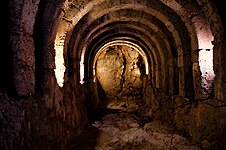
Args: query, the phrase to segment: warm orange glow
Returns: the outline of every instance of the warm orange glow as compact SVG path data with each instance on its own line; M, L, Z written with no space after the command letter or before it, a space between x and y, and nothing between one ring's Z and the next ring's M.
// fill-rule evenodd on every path
M116 45L124 45L130 47L134 49L143 57L145 64L145 71L147 76L149 73L149 67L146 54L144 52L140 46L136 44L129 41L130 40L122 39L117 39L119 40L114 40L110 42L107 43L100 48L96 55L94 59L93 70L93 74L95 77L95 69L96 69L95 67L97 59L102 51L106 49L105 48ZM140 72L136 72L139 74L140 74ZM93 81L95 82L95 78Z

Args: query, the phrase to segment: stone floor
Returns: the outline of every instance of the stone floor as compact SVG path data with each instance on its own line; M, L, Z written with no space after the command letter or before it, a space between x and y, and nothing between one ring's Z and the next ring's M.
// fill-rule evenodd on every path
M179 135L173 126L168 124L165 124L159 121L149 122L146 119L146 122L142 121L137 115L125 112L115 111L117 112L110 112L103 114L103 116L94 120L87 124L80 136L75 138L73 141L76 141L76 143L72 142L71 150L202 150L197 146L193 145L188 139Z

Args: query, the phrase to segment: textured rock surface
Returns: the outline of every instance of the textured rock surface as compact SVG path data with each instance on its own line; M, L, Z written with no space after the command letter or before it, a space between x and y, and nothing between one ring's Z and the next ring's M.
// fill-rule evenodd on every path
M12 77L14 85L14 92L20 96L24 96L32 94L34 94L35 90L35 46L33 36L33 32L34 28L35 18L38 8L39 0L38 0L34 2L30 0L27 0L25 3L17 1L12 0L10 4L11 4L12 11L10 11L10 43L12 51L13 57L13 77Z
M198 147L188 144L185 136L205 150L221 150L225 148L226 122L225 116L226 80L225 57L226 53L225 30L225 8L223 1L195 0L76 0L25 0L21 1L16 0L2 1L4 8L2 22L2 48L0 52L0 63L1 67L0 82L0 149L69 149L78 146L84 148L89 142L94 148L136 149L162 148L195 149ZM102 71L99 78L105 91L113 101L109 107L111 108L132 110L136 109L135 114L141 114L137 117L130 114L111 114L100 120L87 129L82 126L89 119L86 113L88 109L92 110L94 106L89 104L93 98L94 88L92 72L93 66L89 66L102 44L113 38L124 36L129 37L131 41L141 45L148 59L149 69L149 75L144 85L142 69L137 63L142 62L137 52L133 53L131 49L117 52L119 56L107 54L103 55L104 59L99 61L99 65L112 71L104 79L110 78L113 80L102 80ZM204 74L200 74L200 64L197 57L201 48L213 52L213 56L208 59L213 67L215 76L213 85L213 80L208 71L204 69ZM65 72L60 69L62 88L58 85L55 74L57 63L56 53L60 55ZM86 137L80 139L91 139L84 143L72 138L81 132L82 127ZM208 37L212 37L205 40L211 45L206 49L199 43L204 38ZM172 128L164 123L174 125L180 134L172 133ZM79 84L79 76L84 73L84 85ZM106 64L100 61L111 62L115 67L110 64ZM118 106L116 98L120 97ZM82 72L81 64L85 65ZM112 77L112 73L118 75Z
M72 149L79 149L86 150L90 149L101 150L159 150L170 149L191 150L201 150L201 148L193 144L186 138L176 133L175 132L174 127L168 124L165 124L159 121L157 122L153 122L145 123L144 126L141 126L139 118L136 115L123 112L119 112L117 113L112 113L106 114L99 120L94 121L91 127L91 123L85 130L91 132L84 132L76 139L74 144L72 144Z
M124 109L128 108L132 110L136 110L142 103L144 86L145 74L145 68L144 63L141 56L138 51L128 46L124 45L117 45L119 46L114 46L106 48L99 56L97 62L96 69L96 73L98 85L98 90L102 90L103 93L99 92L100 101L109 108L120 109Z
M58 105L55 104L50 107L44 102L44 98L40 97L32 96L18 100L8 96L4 91L0 90L0 149L8 150L9 149L35 149L39 150L42 149L54 149L58 148L67 149L68 143L72 137L79 134L83 125L86 121L86 112L84 107L82 103L78 105L74 102L79 100L72 97L64 97L61 102L58 103Z

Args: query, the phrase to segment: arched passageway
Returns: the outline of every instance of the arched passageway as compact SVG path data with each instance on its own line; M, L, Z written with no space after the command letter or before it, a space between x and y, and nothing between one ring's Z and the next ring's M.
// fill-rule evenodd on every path
M145 94L143 94L145 87L145 83L147 82L149 71L149 67L146 54L144 52L139 46L132 43L126 40L126 38L124 39L111 41L102 46L98 51L93 60L93 66L93 70L92 74L94 83L90 84L95 86L93 88L94 93L93 97L94 96L99 104L103 106L108 108L129 110L129 109L139 109L139 105L143 104L144 102L143 98Z
M0 65L5 71L1 72L0 85L0 128L0 148L11 149L17 146L21 149L30 149L35 145L41 149L55 149L58 145L66 149L71 146L75 148L80 141L76 137L86 130L84 126L94 120L90 129L94 129L93 139L104 139L107 145L98 145L98 141L94 141L93 148L101 147L106 150L113 144L117 149L134 147L139 148L179 148L184 140L189 143L186 138L190 138L193 143L182 145L183 147L207 149L221 148L225 145L221 137L226 136L225 106L226 84L225 79L226 75L225 71L225 14L223 2L216 0L127 0L59 0L49 1L41 0L33 1L27 0L21 1L11 0L5 3L7 8L5 28L8 33L2 35L7 42L2 43L7 48L0 52ZM105 135L108 128L116 138L106 141L110 137ZM82 139L86 140L88 134ZM135 135L140 135L137 139Z
M184 3L179 1L158 1L152 2L131 0L133 1L95 1L85 2L78 12L75 6L77 2L69 1L64 5L64 12L61 12L62 18L58 23L56 30L55 45L56 55L55 59L56 65L55 71L57 80L61 87L65 83L69 83L76 87L84 87L86 92L85 101L90 108L95 107L100 104L101 99L118 99L118 95L125 95L129 89L130 79L123 76L126 75L128 66L123 63L126 54L122 53L122 58L113 55L112 58L105 56L101 53L104 45L118 38L125 39L129 38L132 45L140 45L144 51L141 57L145 63L146 76L138 80L142 80L142 87L138 91L141 101L152 107L152 111L156 113L156 109L161 106L161 111L157 112L164 116L169 113L172 118L173 114L168 111L171 106L174 102L175 97L183 97L188 100L191 104L195 104L206 99L214 97L214 88L213 84L215 75L213 71L213 47L212 43L213 37L212 28L208 23L207 14L199 12L202 4L198 2L193 2L191 7ZM117 68L117 63L121 63L121 69ZM113 64L112 68L106 66L109 64ZM212 5L205 5L206 9ZM116 71L106 71L113 70L114 66ZM118 62L112 59L119 59ZM126 106L122 101L121 105ZM102 56L104 60L99 60Z

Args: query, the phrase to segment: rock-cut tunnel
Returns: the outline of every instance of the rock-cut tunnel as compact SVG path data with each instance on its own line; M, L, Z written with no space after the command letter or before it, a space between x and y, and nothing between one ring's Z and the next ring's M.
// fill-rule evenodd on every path
M225 107L226 83L225 58L226 54L225 27L225 11L223 2L216 0L102 0L38 0L34 1L28 0L21 1L10 0L4 4L7 8L4 25L7 32L2 34L6 50L0 52L0 64L4 71L0 75L0 128L0 149L13 149L17 147L21 149L30 149L35 145L39 149L55 149L58 145L64 149L112 149L165 149L169 148L184 149L220 149L225 146L224 141L221 137L225 137L226 133ZM93 126L86 129L87 124ZM92 145L86 147L87 142Z
M197 15L202 7L198 2L193 2L191 7L183 2L171 1L155 1L151 2L143 1L102 1L92 1L77 10L76 2L68 1L64 6L64 11L61 13L62 19L57 21L56 36L54 41L55 45L54 47L56 55L55 60L56 67L55 72L58 83L61 86L68 82L77 87L84 87L86 91L85 98L90 107L95 107L99 105L104 105L111 108L132 107L139 109L137 105L154 105L156 98L163 102L168 101L176 96L181 96L187 98L191 102L195 102L195 99L206 99L214 96L213 84L215 75L213 69L213 44L212 46L213 35L211 27L208 23L208 18L205 14Z
M93 92L96 98L96 104L100 103L101 107L130 110L128 108L134 109L138 109L137 106L142 103L143 99L143 90L145 86L145 81L149 72L148 67L147 59L145 53L141 48L136 45L132 45L132 43L128 42L124 36L124 40L116 40L108 43L101 47L95 56L93 64L93 71L92 73L93 77L93 81L92 85L94 85L93 89L97 93Z

